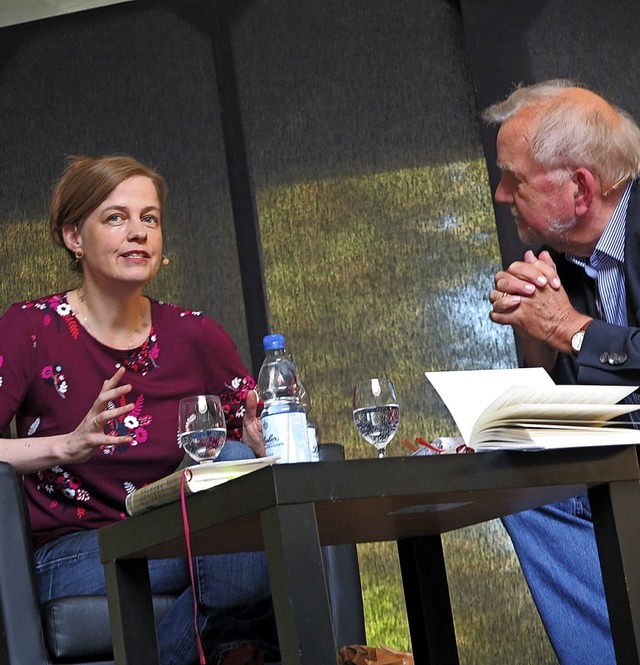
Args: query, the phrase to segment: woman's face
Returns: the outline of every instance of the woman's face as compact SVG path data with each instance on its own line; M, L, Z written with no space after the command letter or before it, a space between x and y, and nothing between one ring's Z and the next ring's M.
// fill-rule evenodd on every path
M114 281L143 285L155 276L159 268L162 254L161 207L155 186L149 177L140 175L127 178L111 193L107 199L88 215L83 224L78 228L66 225L63 229L63 237L68 248L75 253L80 249L84 255L81 261L84 279L99 283Z

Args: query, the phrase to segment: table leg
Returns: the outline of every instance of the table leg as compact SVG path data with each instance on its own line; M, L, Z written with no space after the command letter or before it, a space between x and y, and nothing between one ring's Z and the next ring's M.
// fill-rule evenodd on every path
M265 550L267 557L282 660L286 665L311 665L336 663L337 651L333 633L329 601L315 512L313 504L296 504L271 507L261 513L261 517Z
M638 665L640 661L640 531L638 523L638 509L640 505L640 485L636 480L602 485L589 490L589 495L609 612L616 657L618 665Z
M459 660L444 557L440 535L430 535L405 539L397 542L413 653L415 662L427 665L459 665Z
M110 561L104 564L114 655L115 665L159 665L148 564L147 559L127 559Z

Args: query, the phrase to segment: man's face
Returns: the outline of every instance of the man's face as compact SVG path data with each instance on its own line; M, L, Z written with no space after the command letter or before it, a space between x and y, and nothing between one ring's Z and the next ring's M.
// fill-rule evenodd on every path
M521 115L507 120L499 129L497 141L497 163L503 174L495 194L495 202L510 205L521 240L527 244L547 243L558 249L563 249L568 239L567 235L577 223L570 186L571 182L569 175L559 170L547 171L531 159L529 147L532 118Z

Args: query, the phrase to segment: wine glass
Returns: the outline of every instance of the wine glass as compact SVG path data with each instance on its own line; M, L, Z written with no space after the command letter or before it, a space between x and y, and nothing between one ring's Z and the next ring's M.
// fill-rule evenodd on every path
M191 458L197 462L212 462L218 457L226 441L226 421L220 398L215 395L197 395L180 399L178 421L179 428L178 433L179 444Z
M386 447L395 435L399 426L400 414L400 407L396 391L392 381L385 378L374 378L357 383L353 392L353 415L355 424L361 436L369 443L375 446L378 452L378 457L383 459L386 455Z

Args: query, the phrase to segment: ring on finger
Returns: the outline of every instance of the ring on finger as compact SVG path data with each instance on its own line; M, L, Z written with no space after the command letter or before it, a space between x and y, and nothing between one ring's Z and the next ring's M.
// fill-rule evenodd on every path
M501 298L504 298L510 295L508 292L504 291L505 292L502 292Z
M94 427L95 425L96 429L102 429L102 425L99 421L97 417L94 417L93 422L92 420Z

